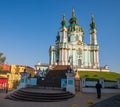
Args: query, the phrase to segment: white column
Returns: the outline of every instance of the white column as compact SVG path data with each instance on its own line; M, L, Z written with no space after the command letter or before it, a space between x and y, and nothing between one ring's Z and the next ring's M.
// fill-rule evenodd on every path
M97 44L97 40L96 33L96 29L94 29L94 33L90 34L90 44Z
M97 51L95 51L95 63L96 69L98 66L97 55Z
M93 49L92 53L93 59L92 65L94 69L95 67L95 63L96 65L95 60L95 51Z
M69 51L69 56L70 58L72 54L71 53L71 48ZM71 58L70 60L70 66L71 64Z
M94 49L93 53L94 59L94 65L96 65L96 54Z
M67 57L66 61L66 65L68 65L68 57L69 59L68 54L68 49L66 49L66 57Z
M75 64L75 50L73 48L73 67Z
M52 57L52 54L50 49L50 57L49 55L50 59L50 65L52 65L52 59L51 61Z
M54 57L53 55L54 59L54 64L56 64L56 61L55 50L53 52Z
M62 48L62 65L64 65L64 50Z
M53 51L51 51L51 63L53 66Z
M62 32L60 32L60 42L64 41L63 40Z
M69 58L69 54L70 56L69 52L70 50L68 48L67 53L67 65L71 63L68 62Z
M91 51L89 49L88 55L89 59L88 57L89 61L89 63L88 61L90 68L91 66Z
M63 65L65 65L65 48L63 51Z
M63 51L63 65L65 65L65 48Z
M96 32L94 35L94 44L97 44Z
M67 49L65 49L65 65L67 65Z
M86 50L84 50L84 66L86 66L86 61L87 63L86 59L87 60Z
M63 51L63 65L65 65L65 48Z
M99 66L99 56L98 51L96 51L97 63L98 68Z
M94 67L97 67L97 53L94 49Z
M67 52L65 48L65 65L67 65Z
M68 49L66 47L66 65L68 65Z
M96 53L94 49L93 53L94 59L94 65L96 65Z
M62 49L62 65L64 65L64 49Z
M62 53L63 55L62 50L61 48L61 65L62 65L62 61L63 59L62 56L63 57Z
M59 51L59 65L61 65L61 48Z
M98 67L97 55L97 51L95 51L96 61L96 67Z
M88 65L88 49L86 52L86 68Z

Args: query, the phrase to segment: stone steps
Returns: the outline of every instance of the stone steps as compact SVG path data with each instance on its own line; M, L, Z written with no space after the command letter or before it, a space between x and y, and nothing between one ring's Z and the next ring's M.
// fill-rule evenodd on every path
M42 78L38 78L37 84L40 86L49 87L61 87L61 78L66 78L66 75L65 75L67 71L68 70L50 70L44 79L43 81Z
M26 101L41 102L51 102L64 101L73 97L75 96L72 94L72 93L64 91L56 92L54 94L54 90L52 90L52 93L44 92L45 93L41 92L35 92L32 90L31 92L28 88L28 92L27 90L19 89L21 90L18 90L12 93L5 97L8 99L14 100L17 101Z

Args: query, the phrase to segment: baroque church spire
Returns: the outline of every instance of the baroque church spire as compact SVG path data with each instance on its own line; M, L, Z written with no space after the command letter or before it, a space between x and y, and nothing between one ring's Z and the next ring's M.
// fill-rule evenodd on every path
M72 17L74 17L75 16L74 7L72 10Z
M90 44L94 45L92 44L97 45L98 44L97 41L97 37L96 32L97 34L96 25L96 24L94 20L94 16L92 15L90 26Z
M92 15L90 26L90 28L91 30L96 28L96 24L94 20L94 16Z
M63 14L63 18L61 22L62 27L66 26L66 23L65 14Z
M70 18L69 23L72 24L77 24L77 18L75 16L75 12L73 8L72 10L72 18Z

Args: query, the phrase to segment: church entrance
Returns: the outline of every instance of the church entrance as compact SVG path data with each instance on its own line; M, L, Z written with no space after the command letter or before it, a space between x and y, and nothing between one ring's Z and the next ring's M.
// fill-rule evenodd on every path
M81 67L81 59L78 59L78 67Z

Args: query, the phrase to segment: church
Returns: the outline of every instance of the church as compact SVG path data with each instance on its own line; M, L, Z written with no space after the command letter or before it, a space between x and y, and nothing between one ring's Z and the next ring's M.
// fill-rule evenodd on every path
M66 25L66 21L65 16L64 14L61 22L61 26L56 37L55 46L50 46L49 50L50 64L51 65L71 65L72 67L81 68L99 69L100 68L99 59L99 46L97 40L97 35L96 24L94 20L94 16L92 16L90 24L89 35L90 33L90 43L88 44L85 43L84 38L84 30L78 23L78 21L75 15L75 12L73 8L72 13L72 15L70 19L69 20L69 25Z

